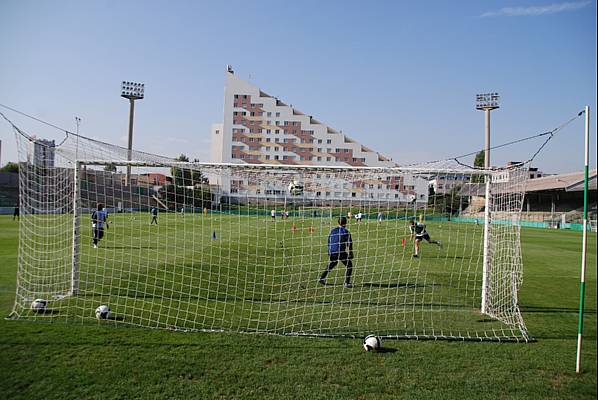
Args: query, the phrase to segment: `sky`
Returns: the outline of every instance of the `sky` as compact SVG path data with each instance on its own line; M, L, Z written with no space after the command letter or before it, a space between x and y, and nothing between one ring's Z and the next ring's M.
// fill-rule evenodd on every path
M75 117L81 118L80 134L126 147L128 130L128 101L120 97L120 84L124 79L146 84L145 98L135 103L134 149L172 157L182 154L209 162L210 125L222 121L225 67L232 64L236 74L292 106L402 164L449 158L475 151L484 147L484 114L474 108L476 93L499 92L502 107L492 112L492 146L549 131L572 119L587 104L591 110L591 164L595 166L596 132L596 0L464 1L264 1L62 1L0 0L0 103L75 132ZM583 115L558 132L534 161L535 166L548 173L580 171L583 167ZM527 161L543 142L537 139L491 153L493 165L504 165L508 160ZM62 133L1 107L1 111L26 132L48 138L61 138ZM1 164L17 159L14 133L8 124L0 118Z

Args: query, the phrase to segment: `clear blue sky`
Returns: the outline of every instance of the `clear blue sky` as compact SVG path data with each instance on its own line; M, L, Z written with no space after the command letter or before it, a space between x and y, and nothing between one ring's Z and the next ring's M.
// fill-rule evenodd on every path
M6 0L0 1L0 102L74 131L76 115L82 119L81 134L126 146L128 102L120 97L121 80L146 82L146 98L136 104L134 148L168 156L184 153L193 158L208 160L210 124L222 120L224 73L226 64L232 64L238 76L249 80L270 94L401 163L431 160L470 152L483 147L484 115L473 107L476 92L499 91L503 107L493 113L493 145L550 130L575 115L587 103L592 109L592 152L596 142L596 1L575 0L485 1L231 1L46 1ZM579 119L558 135L535 163L546 172L564 172L582 169L583 119ZM537 141L493 154L493 164L526 159L541 143ZM12 129L1 119L2 164L17 157ZM1 109L29 132L48 137L58 135L50 129Z

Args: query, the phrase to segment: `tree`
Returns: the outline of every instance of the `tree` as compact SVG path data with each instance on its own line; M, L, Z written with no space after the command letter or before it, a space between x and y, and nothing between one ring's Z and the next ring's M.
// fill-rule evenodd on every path
M211 203L212 197L209 185L195 185L193 189L183 186L167 185L160 188L158 192L158 196L161 200L170 209L174 210L178 208L182 205L188 206L202 210L205 208L211 208Z
M435 208L445 214L448 214L449 216L454 215L459 213L463 210L468 207L469 203L469 198L466 196L462 196L461 193L462 186L454 186L448 193L436 195L435 204Z
M175 187L176 186L185 186L189 187L204 183L207 183L207 179L203 177L202 172L191 169L186 168L172 167L171 170L171 174L173 177ZM189 158L185 154L181 154L180 156L175 159L175 161L185 162L189 162Z
M19 171L19 167L17 163L12 162L8 162L4 167L0 168L0 172L18 173Z
M111 172L117 172L117 168L115 164L113 163L109 163L104 167L104 171Z
M429 205L433 205L435 202L435 196L436 194L433 183L428 186L428 203Z
M474 161L474 167L479 168L484 168L485 166L485 150L482 150L476 154ZM474 183L483 183L484 181L484 176L482 175L472 175L471 182Z

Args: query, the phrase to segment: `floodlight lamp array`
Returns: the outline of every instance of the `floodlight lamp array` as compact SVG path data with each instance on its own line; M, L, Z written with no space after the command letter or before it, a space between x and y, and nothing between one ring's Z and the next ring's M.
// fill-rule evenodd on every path
M122 81L121 92L121 96L126 98L133 99L144 99L144 84L135 82L126 81Z
M495 92L491 93L477 94L476 97L476 109L480 110L491 109L495 109L500 107L499 103L500 97L498 93Z

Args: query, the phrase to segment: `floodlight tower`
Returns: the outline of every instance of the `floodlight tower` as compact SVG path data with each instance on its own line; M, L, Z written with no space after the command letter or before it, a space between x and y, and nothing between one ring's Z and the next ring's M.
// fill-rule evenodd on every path
M126 81L122 81L121 92L121 97L129 99L130 105L129 125L128 142L128 149L127 160L131 162L132 156L133 127L134 113L134 101L139 100L144 98L144 84L135 82ZM130 165L127 165L126 175L125 180L125 186L129 185L130 175L131 169Z
M486 176L485 202L484 217L483 259L482 289L481 310L483 314L488 314L488 277L490 268L489 247L490 211L490 177ZM487 169L491 167L490 160L490 111L499 108L499 97L498 93L476 94L476 109L485 111L485 168Z
M490 168L490 111L499 108L499 97L498 93L486 93L482 94L476 94L476 109L485 111L485 168Z

